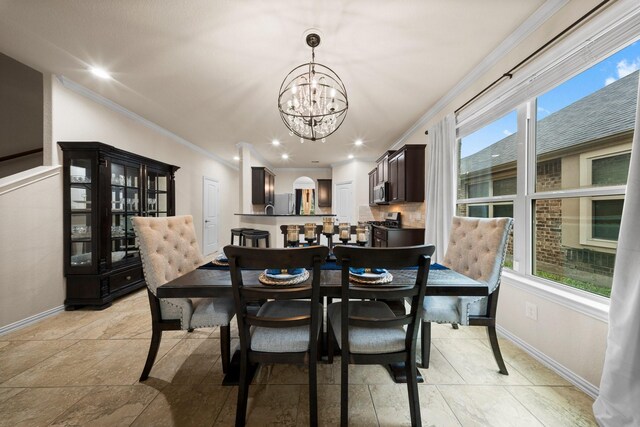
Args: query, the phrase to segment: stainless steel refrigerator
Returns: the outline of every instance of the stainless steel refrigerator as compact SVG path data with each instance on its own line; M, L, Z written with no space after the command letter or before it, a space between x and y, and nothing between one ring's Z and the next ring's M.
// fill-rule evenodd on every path
M294 194L290 193L286 193L282 194L275 194L274 211L275 215L290 215L294 214L295 206L294 198Z

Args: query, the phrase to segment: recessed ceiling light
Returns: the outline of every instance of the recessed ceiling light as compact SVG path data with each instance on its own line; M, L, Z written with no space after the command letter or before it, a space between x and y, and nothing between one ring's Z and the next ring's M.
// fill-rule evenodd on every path
M358 146L359 146L363 145L363 141L360 139L359 139L355 141L355 145Z
M280 143L277 139L273 139L275 140L272 140L272 145L275 146L279 146L280 144Z
M499 154L494 154L490 157L495 158L499 157Z
M349 159L353 159L354 157L354 155L353 154L349 154L348 157Z
M240 159L240 157L239 156L235 156L232 158L236 161L239 161Z
M105 69L97 67L91 67L90 69L91 73L98 77L102 79L110 79L111 77L110 73L105 70Z
M289 158L288 154L284 153L285 154L282 154L281 158L286 160L287 159Z

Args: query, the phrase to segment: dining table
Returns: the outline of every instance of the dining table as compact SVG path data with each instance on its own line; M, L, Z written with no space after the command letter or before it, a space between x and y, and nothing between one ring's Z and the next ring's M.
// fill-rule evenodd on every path
M208 263L160 286L156 290L156 297L161 298L204 298L233 297L232 291L231 276L228 267L221 266ZM437 264L432 264L428 276L425 296L459 296L478 297L487 296L489 292L487 284L468 277L460 273ZM321 296L331 298L340 298L342 274L340 267L333 262L326 262L321 270L320 291ZM394 276L392 282L384 285L356 285L371 287L403 287L415 284L418 268L397 269L388 271ZM239 351L235 351L228 371L223 381L223 385L236 385L239 374ZM242 274L245 285L266 286L259 283L258 277L264 270L243 270ZM387 367L394 381L399 383L406 382L404 364L396 364ZM419 370L416 374L419 382L424 382ZM300 285L312 283L310 278Z

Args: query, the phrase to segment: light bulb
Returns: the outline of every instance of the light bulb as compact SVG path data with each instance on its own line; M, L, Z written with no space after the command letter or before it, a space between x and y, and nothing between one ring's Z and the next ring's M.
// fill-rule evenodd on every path
M335 98L336 94L336 90L335 88L331 88L330 92L330 96L331 98Z
M312 80L311 87L315 89L317 86L317 81L315 78Z
M297 87L294 83L294 85L292 85L291 90L292 93L295 94L297 93Z

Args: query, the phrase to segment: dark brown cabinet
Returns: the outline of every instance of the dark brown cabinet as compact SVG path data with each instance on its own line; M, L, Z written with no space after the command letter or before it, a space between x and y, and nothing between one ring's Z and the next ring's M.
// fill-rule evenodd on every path
M265 167L252 167L252 204L269 204L274 205L275 174Z
M318 207L332 207L332 179L317 179L318 185Z
M175 192L174 175L178 167L133 154L98 142L57 142L63 151L64 251L64 271L66 278L66 298L64 303L66 309L88 305L100 308L108 306L114 298L144 286L144 281L140 257L131 221L134 216L175 216Z
M395 247L419 245L424 244L424 240L425 228L390 228L382 226L378 226L372 225L372 232L373 236L372 241L372 247Z
M374 188L377 184L377 168L374 168L373 170L369 172L369 205L371 206L375 206L377 205L374 200Z
M406 145L391 155L388 160L389 186L390 190L389 203L415 202L424 202L425 170L425 145Z
M375 185L383 183L389 181L389 158L395 151L386 151L381 157L377 159L377 166L376 171L377 169L376 183Z

